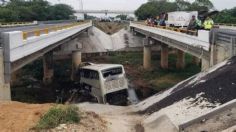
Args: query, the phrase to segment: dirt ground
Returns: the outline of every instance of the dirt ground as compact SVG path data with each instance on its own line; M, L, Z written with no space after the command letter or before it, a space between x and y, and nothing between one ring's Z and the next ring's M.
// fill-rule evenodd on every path
M59 131L72 132L103 132L107 131L107 122L105 121L99 116L96 113L92 112L83 112L81 116L81 120L79 124L62 124L59 126L53 129L49 130L50 131L55 132Z
M108 22L95 22L96 27L108 34L110 35L116 33L117 32L126 26L128 24L122 23Z
M40 119L54 104L30 104L11 101L0 101L0 131L3 132L21 132L34 131L32 128L35 126ZM69 132L73 131L80 132L103 132L107 131L107 122L105 121L99 116L93 112L80 112L81 119L79 124L62 124L59 126L53 129L47 131L64 131Z
M3 132L22 132L29 131L32 127L36 126L35 125L43 114L49 110L52 106L52 104L29 104L17 102L1 101L0 102L0 131Z

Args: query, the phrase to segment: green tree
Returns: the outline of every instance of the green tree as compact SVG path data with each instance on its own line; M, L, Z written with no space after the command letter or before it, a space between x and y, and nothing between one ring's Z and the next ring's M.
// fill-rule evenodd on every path
M116 18L120 18L122 20L126 20L127 19L127 15L117 15Z
M176 0L176 4L178 9L177 10L181 11L188 10L189 6L190 8L191 3L183 0Z
M176 3L172 2L158 1L152 1L154 2L149 2L145 4L141 5L142 6L138 8L135 12L135 14L138 18L139 19L143 20L150 17L155 17L159 15L163 12L167 12L176 11L178 7L177 7Z
M195 0L189 7L187 10L194 11L203 11L203 10L207 11L213 8L214 8L214 7L213 3L209 0Z
M45 0L11 0L4 5L5 6L1 5L0 8L0 21L8 22L13 21L32 21L36 20L41 21L52 20L56 20L69 19L72 14L73 16L73 11L72 7L69 6L64 4L50 5L50 3Z
M49 13L50 15L48 17L49 19L56 20L70 19L70 16L73 15L74 11L73 11L72 7L69 6L65 4L57 4L55 5L50 7L49 9Z
M227 23L236 24L236 7L235 7L231 9L226 9L220 12L218 13L220 14L218 14L213 17L215 22L218 23Z

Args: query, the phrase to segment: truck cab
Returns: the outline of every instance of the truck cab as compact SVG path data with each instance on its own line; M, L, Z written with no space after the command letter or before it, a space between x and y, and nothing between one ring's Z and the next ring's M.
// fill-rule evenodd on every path
M124 105L127 103L128 93L128 83L125 75L125 71L123 66L118 64L90 64L92 65L83 66L78 69L78 71L79 81L82 88L88 90L91 95L96 98L96 99L98 103L118 105Z

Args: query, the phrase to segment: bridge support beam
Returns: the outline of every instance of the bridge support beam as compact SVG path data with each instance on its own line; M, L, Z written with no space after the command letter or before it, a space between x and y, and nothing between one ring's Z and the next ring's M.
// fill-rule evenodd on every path
M48 84L52 83L53 78L54 74L53 63L53 51L46 53L43 57L43 61L44 75L43 80L44 84Z
M168 69L168 54L169 50L168 52L168 46L163 44L161 46L161 68L166 69Z
M76 72L79 65L81 64L82 60L82 54L80 50L76 50L78 51L73 51L72 54L72 66L71 79L73 82L76 78Z
M208 60L202 59L201 62L201 70L204 71L205 71L210 68L210 62Z
M151 68L151 46L144 46L143 53L143 66L145 70L150 70Z
M177 50L177 57L176 68L179 69L184 69L185 67L185 53L182 51L178 49Z
M192 56L192 63L198 65L198 67L201 61L198 57Z
M6 83L4 76L4 62L3 55L3 51L4 50L0 49L0 100L11 100L11 94L10 83L8 82Z

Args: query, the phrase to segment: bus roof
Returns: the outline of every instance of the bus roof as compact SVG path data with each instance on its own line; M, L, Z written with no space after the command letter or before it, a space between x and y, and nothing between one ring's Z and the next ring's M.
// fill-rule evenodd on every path
M118 67L123 67L123 65L119 64L92 64L94 65L90 65L82 67L81 69L88 69L92 70L99 71L106 69Z

